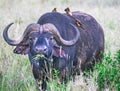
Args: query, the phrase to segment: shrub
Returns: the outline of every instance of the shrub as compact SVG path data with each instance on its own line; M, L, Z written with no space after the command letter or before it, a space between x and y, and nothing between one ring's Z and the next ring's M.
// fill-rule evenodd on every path
M100 90L100 91L106 88L108 88L113 91L114 90L120 91L120 50L118 50L114 56L115 57L112 57L110 52L104 56L102 64L100 63L96 64L95 66L95 70L98 76L97 76L96 80L98 87Z

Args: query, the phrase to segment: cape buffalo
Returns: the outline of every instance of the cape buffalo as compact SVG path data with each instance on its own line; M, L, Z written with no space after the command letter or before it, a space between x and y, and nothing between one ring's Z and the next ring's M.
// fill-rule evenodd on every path
M104 35L103 30L99 23L90 15L79 11L73 11L75 12L71 12L71 17L69 14L65 13L53 12L49 12L42 15L39 19L37 23L32 23L28 25L23 34L18 40L13 40L9 38L8 31L11 26L14 23L11 23L5 27L4 31L3 32L3 36L5 40L8 44L12 46L16 46L15 50L14 48L14 53L21 54L28 54L29 59L32 66L32 69L34 77L39 84L39 90L45 90L46 88L46 81L48 81L50 76L50 72L54 72L53 71L53 69L58 70L59 72L59 76L61 81L66 81L66 79L73 75L78 74L79 74L81 70L90 69L92 68L93 64L97 61L101 60L101 54L104 50ZM41 82L41 83L38 82L42 81ZM52 67L52 71L51 70Z

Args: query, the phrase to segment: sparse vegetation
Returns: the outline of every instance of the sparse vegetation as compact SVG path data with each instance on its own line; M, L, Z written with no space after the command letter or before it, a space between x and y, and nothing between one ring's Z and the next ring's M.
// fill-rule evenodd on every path
M67 86L63 84L62 85L58 85L56 80L51 79L51 80L48 84L48 91L97 91L97 89L100 89L100 91L106 91L106 89L110 91L120 91L120 38L120 30L119 32L120 26L120 11L119 13L120 5L120 0L67 0L11 0L13 1L7 0L0 0L0 44L0 91L37 91L36 88L36 83L33 77L31 70L31 66L29 61L26 56L17 55L13 53L12 52L12 51L14 47L12 47L6 44L2 37L2 33L5 26L11 22L12 22L16 23L11 27L10 36L16 38L22 34L27 25L34 22L37 22L38 18L43 14L47 12L51 12L54 7L56 7L58 11L63 12L66 7L70 7L71 11L75 10L76 11L80 10L81 11L91 14L102 26L104 30L105 36L105 56L103 59L103 64L99 63L95 66L95 70L91 73L92 75L88 78L86 78L81 75L76 77L76 81L74 82L69 82Z

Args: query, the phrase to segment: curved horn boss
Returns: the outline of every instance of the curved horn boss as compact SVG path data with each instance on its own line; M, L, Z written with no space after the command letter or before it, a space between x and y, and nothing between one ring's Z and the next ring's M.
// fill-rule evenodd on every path
M76 43L80 36L80 33L77 27L72 24L70 24L75 30L76 31L76 35L74 39L68 40L63 39L60 34L56 27L52 24L51 23L47 23L43 25L43 28L47 31L48 31L52 32L56 40L59 41L64 45L68 45L68 46L72 45Z
M40 25L38 24L33 23L33 24L28 25L28 26L21 37L17 40L13 40L9 38L8 31L10 27L13 23L10 23L10 24L6 26L3 32L3 36L5 40L9 45L16 46L22 42L25 42L21 44L23 45L27 45L27 42L28 36L31 31L35 31L40 30ZM64 45L72 45L76 43L80 35L80 33L76 26L75 27L72 23L71 26L75 28L76 32L76 34L75 38L71 40L67 40L63 39L57 29L54 25L50 23L47 23L43 25L43 29L44 27L45 31L49 31L52 32L56 40L59 41Z

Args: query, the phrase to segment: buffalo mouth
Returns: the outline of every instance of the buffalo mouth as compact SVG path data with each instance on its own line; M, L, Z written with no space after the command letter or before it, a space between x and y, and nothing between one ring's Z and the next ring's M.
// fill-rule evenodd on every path
M45 55L41 54L35 54L33 57L34 60L45 59L46 59Z

